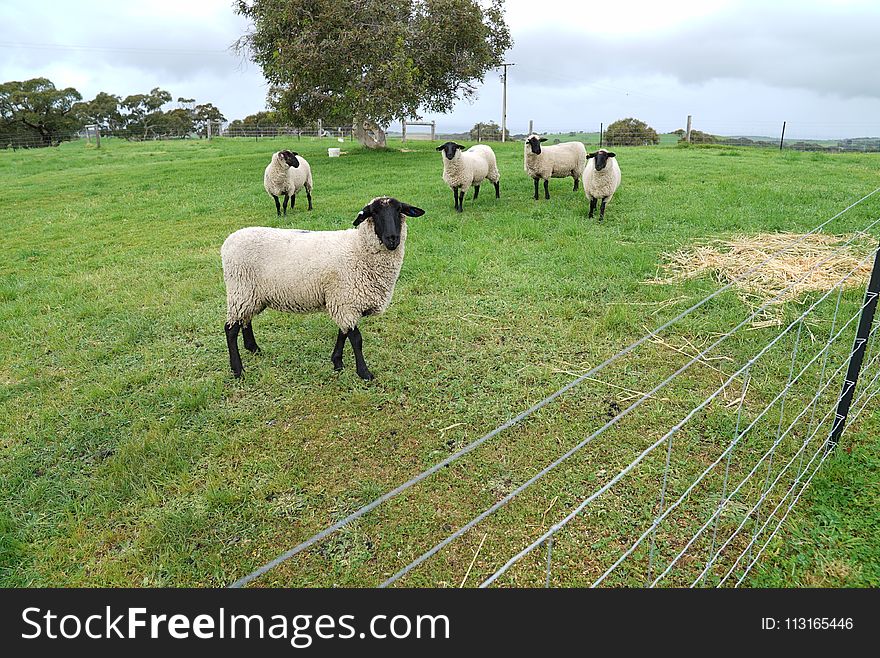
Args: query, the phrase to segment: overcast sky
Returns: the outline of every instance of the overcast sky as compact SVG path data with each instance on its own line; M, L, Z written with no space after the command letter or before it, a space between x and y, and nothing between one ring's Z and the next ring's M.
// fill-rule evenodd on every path
M509 70L508 125L512 132L525 132L531 118L539 131L593 129L619 118L636 116L662 132L684 127L688 113L694 116L694 128L722 134L777 134L784 119L790 138L880 136L880 0L615 0L605 3L588 0L507 0L507 17L515 43L506 60L517 64ZM123 96L160 86L173 94L216 104L229 120L264 109L266 85L257 66L234 55L228 48L248 26L232 9L230 0L153 0L149 2L5 0L0 5L0 81L46 76L59 87L74 86L89 100L102 90ZM437 119L439 131L465 130L478 121L500 120L502 89L498 73L488 73L475 103L457 102L449 114L425 117Z

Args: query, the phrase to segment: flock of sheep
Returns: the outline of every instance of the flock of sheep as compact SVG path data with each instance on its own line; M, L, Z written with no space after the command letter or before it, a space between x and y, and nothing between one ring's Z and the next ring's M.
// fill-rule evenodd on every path
M362 355L362 337L357 325L362 317L382 313L389 307L403 261L407 231L405 218L423 216L424 210L390 197L377 197L361 209L354 221L354 229L327 231L249 227L233 232L222 245L221 256L227 295L227 319L225 327L230 366L235 377L241 377L243 368L238 346L238 334L242 334L244 348L255 354L259 351L252 328L252 319L266 308L297 313L326 311L338 326L337 340L330 358L335 370L343 369L343 349L347 339L352 345L358 375L365 380L374 379ZM597 203L601 200L600 221L622 178L614 153L601 149L588 155L582 142L567 142L549 146L543 144L547 139L531 133L524 142L524 170L534 181L534 199L539 200L539 181L543 181L545 198L549 199L549 178L573 177L575 191L583 177L585 194L590 203L589 217L593 217ZM443 180L453 190L456 212L462 212L465 192L473 186L476 201L482 183L488 178L500 198L500 175L493 150L483 143L467 149L453 141L436 148L442 152ZM294 206L297 192L306 190L308 209L312 210L312 173L308 162L296 152L285 150L275 153L264 174L264 189L274 199L278 216Z

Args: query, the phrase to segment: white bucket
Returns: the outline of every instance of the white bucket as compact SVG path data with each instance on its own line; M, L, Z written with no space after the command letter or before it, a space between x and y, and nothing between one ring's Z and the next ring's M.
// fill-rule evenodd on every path
M331 157L340 157L341 149L339 148L328 148L328 156Z

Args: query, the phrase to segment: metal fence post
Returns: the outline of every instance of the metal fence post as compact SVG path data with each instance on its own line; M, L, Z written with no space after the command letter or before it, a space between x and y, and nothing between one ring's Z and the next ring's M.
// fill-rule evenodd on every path
M829 449L834 449L838 443L846 422L855 391L874 317L880 291L880 246L878 246L874 259L871 275L866 291L863 306L850 360L836 411L835 421L829 437Z

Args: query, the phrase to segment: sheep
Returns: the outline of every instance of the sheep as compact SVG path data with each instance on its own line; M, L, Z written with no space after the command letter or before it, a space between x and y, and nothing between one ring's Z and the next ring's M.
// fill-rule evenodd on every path
M288 150L283 150L273 154L272 158L264 173L264 187L267 193L274 198L277 215L281 216L281 205L278 197L283 195L284 199L283 204L284 215L286 216L289 191L288 170L293 167L299 167L298 154Z
M496 198L500 198L499 173L494 152L489 146L481 144L476 145L464 151L464 146L450 141L436 148L437 152L442 150L443 172L442 178L452 190L454 195L454 207L457 212L463 212L463 200L466 192L473 184L474 192L472 200L477 200L481 183L487 178L493 183L496 194Z
M243 371L237 338L241 330L245 348L254 354L259 351L252 329L252 318L267 308L291 312L326 311L340 329L330 358L335 370L343 369L342 353L346 338L350 341L355 356L357 373L364 381L373 379L362 354L362 337L357 325L361 317L383 313L389 306L403 260L407 231L404 217L418 217L424 214L423 210L389 197L376 197L361 210L354 221L354 229L327 231L310 231L261 227L243 228L231 234L222 245L221 256L227 295L227 319L225 327L230 366L235 377L240 377Z
M550 200L549 187L549 179L553 177L565 177L572 176L574 180L574 191L578 189L579 181L582 176L586 163L586 150L582 142L566 142L549 146L541 146L547 139L533 133L525 139L524 150L524 168L527 174L534 179L534 199L539 200L539 180L543 180L545 197Z
M313 188L313 182L311 169L309 164L305 158L294 152L294 156L297 156L298 162L298 166L294 165L287 169L288 189L290 196L290 206L292 211L295 204L296 194L304 188L307 196L309 212L313 209L311 192Z
M585 196L590 202L589 218L593 217L598 200L601 199L601 203L599 220L604 219L606 203L611 201L621 181L621 172L614 153L604 149L600 149L589 154L584 176L584 188Z

